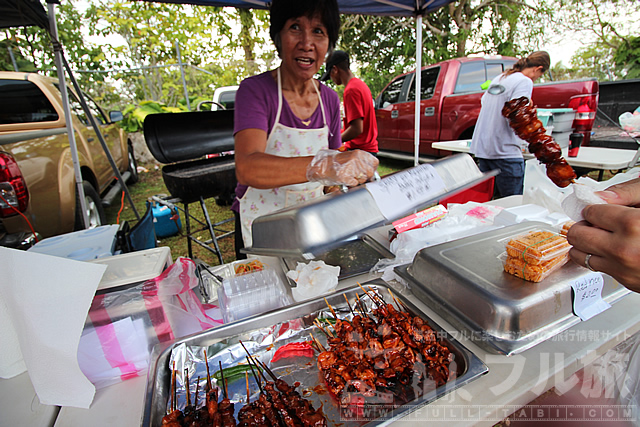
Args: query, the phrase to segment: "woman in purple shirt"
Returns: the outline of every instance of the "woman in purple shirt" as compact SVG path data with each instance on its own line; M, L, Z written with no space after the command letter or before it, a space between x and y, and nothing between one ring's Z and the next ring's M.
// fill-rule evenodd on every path
M281 64L277 69L245 79L241 84L236 96L234 132L236 172L239 185L236 190L237 199L232 208L236 214L236 255L241 258L239 251L243 244L248 247L252 246L251 225L257 217L322 196L325 185L360 185L372 177L379 161L368 153L359 150L341 153L336 150L341 144L340 131L339 98L335 92L314 79L329 52L336 44L340 22L336 0L273 0L270 12L271 19L270 34L281 59Z

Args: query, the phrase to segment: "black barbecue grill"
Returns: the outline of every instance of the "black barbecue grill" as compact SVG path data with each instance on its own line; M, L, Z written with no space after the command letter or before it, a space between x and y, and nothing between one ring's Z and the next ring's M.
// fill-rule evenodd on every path
M233 110L219 110L182 113L171 113L151 114L146 117L144 123L144 134L147 145L154 158L164 164L161 174L172 199L166 200L168 204L182 203L184 207L189 256L192 259L192 241L208 249L217 255L222 265L223 261L218 243L218 239L232 235L234 231L226 231L219 228L223 224L233 221L234 217L215 223L211 222L204 200L213 197L220 203L227 204L232 200L236 184L233 131ZM189 204L199 202L205 218L203 222L189 214ZM194 237L194 234L208 229L212 239L203 242ZM192 231L190 220L196 221L202 227Z

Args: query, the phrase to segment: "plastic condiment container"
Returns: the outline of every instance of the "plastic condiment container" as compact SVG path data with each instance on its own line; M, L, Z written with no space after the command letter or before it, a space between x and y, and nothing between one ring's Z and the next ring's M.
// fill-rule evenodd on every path
M263 270L247 273L224 279L217 291L219 304L223 319L227 323L275 309L291 304L291 300L285 289L282 281L275 271L269 267Z

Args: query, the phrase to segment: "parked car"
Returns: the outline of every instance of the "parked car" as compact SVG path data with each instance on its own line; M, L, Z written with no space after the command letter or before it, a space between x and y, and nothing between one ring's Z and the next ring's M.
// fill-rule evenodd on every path
M34 73L0 72L0 196L0 245L18 248L28 248L37 239L59 235L83 228L83 224L64 112L57 79L48 78ZM69 101L90 226L95 227L105 223L103 204L108 204L115 195L120 194L119 187L114 188L114 173L108 158L73 89L69 88ZM136 162L131 141L128 136L116 123L123 118L121 111L112 111L108 114L88 96L84 95L90 110L96 120L114 161L125 180L134 184L138 179Z
M420 133L420 155L439 157L450 154L431 148L431 142L467 139L472 137L481 106L481 98L484 92L481 87L487 80L491 80L512 66L516 62L516 58L495 56L497 57L471 57L451 59L423 68L421 72ZM379 149L381 153L390 152L414 154L415 92L415 72L396 76L378 96L375 103L378 132ZM576 110L582 103L588 106L590 119L586 128L584 142L587 146L598 103L598 81L594 78L579 80L544 83L534 85L532 97L534 104L540 108L572 108Z
M221 106L228 110L235 108L235 97L239 86L226 86L215 89L212 100L213 101L212 108L213 111L220 109L220 105Z

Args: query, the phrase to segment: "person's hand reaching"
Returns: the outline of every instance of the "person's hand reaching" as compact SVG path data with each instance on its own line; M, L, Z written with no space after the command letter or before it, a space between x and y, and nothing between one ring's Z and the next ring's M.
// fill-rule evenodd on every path
M616 279L622 284L633 291L640 292L640 208L640 178L610 187L605 191L594 193L609 203L590 205L583 209L582 214L585 220L574 224L569 230L567 237L568 241L573 247L570 252L570 257L578 264L610 275Z
M366 182L373 177L379 163L378 159L369 153L361 150L357 150L344 152L340 152L333 150L320 150L313 159L307 169L306 175L308 180L314 182L318 182L326 186L341 185L345 185L353 187Z

